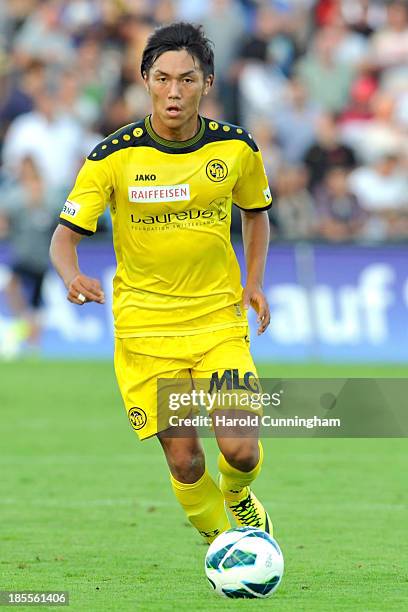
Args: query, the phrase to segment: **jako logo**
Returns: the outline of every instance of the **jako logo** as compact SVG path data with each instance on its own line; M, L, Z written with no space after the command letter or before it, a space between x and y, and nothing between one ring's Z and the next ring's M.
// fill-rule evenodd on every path
M225 385L225 390L248 390L255 393L260 391L257 377L254 373L249 371L244 373L243 380L243 384L240 383L239 374L239 369L226 369L220 378L219 372L214 372L211 376L209 393L213 393L214 391L221 391Z
M156 174L136 174L134 181L153 181L157 179L157 178Z

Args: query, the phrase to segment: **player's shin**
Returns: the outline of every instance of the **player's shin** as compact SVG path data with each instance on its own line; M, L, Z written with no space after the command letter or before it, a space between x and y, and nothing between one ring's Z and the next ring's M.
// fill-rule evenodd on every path
M170 474L171 482L175 495L182 506L189 520L192 524L200 533L209 544L221 533L229 529L230 525L225 509L224 498L222 494L206 469L204 473L199 480L192 484L182 483L178 481Z
M251 490L250 485L260 473L263 461L263 447L259 440L259 457L258 462L252 470L248 472L241 471L229 464L222 453L219 454L218 463L220 474L219 485L229 509L237 523L238 526L249 526L262 529L272 535L272 524L270 518L261 502L257 498Z
M259 440L259 458L257 463L251 471L245 472L238 469L230 465L222 453L219 454L218 461L219 470L221 474L220 483L220 488L225 497L234 500L241 496L242 491L252 483L260 473L263 461L263 448L261 443Z

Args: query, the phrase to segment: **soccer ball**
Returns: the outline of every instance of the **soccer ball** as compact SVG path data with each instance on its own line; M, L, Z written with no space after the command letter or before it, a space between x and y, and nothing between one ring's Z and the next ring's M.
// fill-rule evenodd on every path
M266 598L271 596L277 588L282 578L284 567L283 556L279 546L272 536L259 529L248 527L229 529L216 538L209 548L205 560L205 569L208 580L218 595L233 598Z

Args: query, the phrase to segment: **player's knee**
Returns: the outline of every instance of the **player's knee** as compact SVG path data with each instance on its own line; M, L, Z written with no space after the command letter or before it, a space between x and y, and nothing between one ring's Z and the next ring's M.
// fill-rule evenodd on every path
M201 449L197 449L192 451L177 452L171 459L171 470L173 475L179 482L190 483L196 482L204 473L205 463L204 455Z
M240 440L239 442L229 445L221 451L222 452L227 462L233 467L241 471L248 472L255 468L259 460L259 456L258 443L254 444L250 442L245 443L245 440Z

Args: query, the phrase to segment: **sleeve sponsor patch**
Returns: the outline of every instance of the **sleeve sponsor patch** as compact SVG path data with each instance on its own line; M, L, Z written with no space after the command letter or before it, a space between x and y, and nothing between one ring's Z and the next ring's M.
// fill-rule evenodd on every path
M268 204L270 202L272 198L271 193L269 186L267 188L263 190L264 198L265 196L265 200Z
M62 211L62 213L71 217L75 217L79 211L81 207L78 203L67 200L64 205Z

